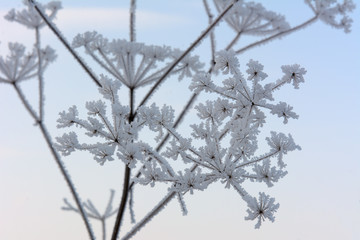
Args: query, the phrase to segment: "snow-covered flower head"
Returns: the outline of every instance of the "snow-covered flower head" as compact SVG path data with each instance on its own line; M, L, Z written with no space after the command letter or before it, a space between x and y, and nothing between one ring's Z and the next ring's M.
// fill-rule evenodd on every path
M91 31L93 32L86 32L81 34L77 34L74 38L72 43L72 47L76 48L89 45L91 43L99 36L96 31Z
M192 56L188 54L181 61L178 66L178 67L177 71L181 74L179 76L179 80L182 80L185 76L187 77L191 77L200 72L204 66L204 64L199 61L199 57L197 56ZM175 60L179 58L183 53L184 52L178 49L174 49L172 53L172 55Z
M266 10L261 4L251 2L237 1L232 8L226 15L225 20L233 30L240 34L253 35L267 35L275 33L284 31L289 29L289 24L285 20L284 16L275 13L271 11ZM215 6L219 12L223 11L232 1L228 0L214 0Z
M214 69L215 71L220 70L225 74L232 73L230 74L235 74L239 73L238 69L240 65L238 60L235 56L235 52L233 50L229 50L227 51L223 50L216 53L215 64Z
M14 9L10 10L6 16L4 17L9 21L14 21L26 26L27 27L31 29L37 28L45 26L45 22L44 21L39 15L32 3L31 2L33 1L23 0L23 4L27 6L27 9L23 9L22 11L15 11ZM49 12L47 16L49 20L53 20L56 16L58 10L62 8L61 3L62 2L56 1L52 1L44 5L37 3L37 6L41 8L44 12L47 11Z
M292 118L294 119L298 119L298 115L294 112L291 110L294 108L284 102L279 102L279 104L273 106L272 110L271 108L271 113L275 115L276 115L281 118L281 117L284 118L283 124L284 122L284 124L288 123L288 119Z
M39 63L40 65L39 57L35 48L30 53L25 53L25 48L22 44L16 43L9 43L8 45L10 53L6 58L0 57L0 82L12 83L30 79L37 75L38 68ZM41 65L42 71L46 68L50 62L52 62L56 59L56 55L54 50L46 45L45 49L40 49L40 57L42 58Z
M263 72L263 65L258 62L251 59L247 64L248 68L246 71L247 72L249 76L248 75L248 80L252 80L253 79L257 81L262 80L263 80L268 76L267 74Z
M183 50L173 49L167 46L161 46L147 45L143 43L135 42L122 39L115 39L111 41L94 31L79 34L73 39L72 46L75 48L84 47L87 54L88 54L114 77L127 87L133 89L147 85L157 81L162 77L173 63L176 60L183 54ZM199 61L199 57L188 54L182 58L182 59L172 71L166 74L173 75L178 74L178 79L181 80L185 77L191 77L196 74L201 72L204 64Z
M268 143L268 145L272 148L272 152L276 155L277 155L278 161L278 166L282 168L286 166L283 161L282 159L284 154L287 154L289 150L290 151L296 150L301 150L301 146L296 145L290 133L287 137L286 135L282 133L277 133L273 131L271 131L271 138L267 137L266 139Z
M142 150L140 146L141 145L130 143L125 143L127 144L123 147L119 148L119 152L117 154L118 158L122 160L128 167L133 168L136 166L137 161L142 161L144 157L143 158Z
M285 65L281 67L282 71L283 71L284 75L282 79L284 81L286 81L290 83L292 81L294 88L298 89L301 82L304 82L304 78L303 75L306 74L306 70L305 69L300 67L300 65L296 64L292 64L294 65Z
M150 162L152 163L147 162L145 163L143 168L140 170L141 174L141 176L134 179L134 181L141 184L146 185L150 184L151 187L154 187L156 182L158 181L162 181L163 179L167 177L167 176L161 168L157 166L156 162L154 161Z
M262 165L260 164L256 164L253 169L256 175L256 180L260 182L264 182L266 183L268 187L272 187L274 185L273 183L278 181L280 178L284 177L287 173L287 171L283 171L280 169L275 169L277 168L273 166L272 168L270 165L270 160L268 159L264 161Z
M339 29L343 29L345 33L349 33L351 28L352 20L347 14L355 9L355 5L352 0L344 0L341 4L334 0L306 0L306 2L314 12L324 23L328 24L333 27Z
M274 222L275 219L274 214L278 209L279 208L279 204L274 204L275 200L274 198L270 198L270 196L265 194L266 193L259 193L259 197L258 201L255 197L245 197L246 201L248 205L249 209L247 210L248 216L245 217L245 220L253 220L257 219L258 220L255 226L255 228L260 228L261 224L265 219L269 219L270 221Z
M176 178L175 184L169 189L174 190L182 194L188 191L192 194L193 194L194 190L203 190L208 186L208 182L205 179L205 175L201 173L201 170L199 169L195 171L191 171L187 168L184 173L180 171L178 176Z

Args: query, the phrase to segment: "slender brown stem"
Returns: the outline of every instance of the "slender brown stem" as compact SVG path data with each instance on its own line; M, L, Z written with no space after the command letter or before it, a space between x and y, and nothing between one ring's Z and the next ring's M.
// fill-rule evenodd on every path
M15 82L13 85L21 100L25 107L29 113L31 115L38 125L49 148L53 156L55 161L59 168L69 188L75 201L81 216L84 222L90 238L91 240L95 240L95 237L92 231L89 221L83 208L81 202L80 198L76 192L75 189L73 182L71 180L70 176L67 172L65 168L64 164L54 148L50 137L42 120L37 117L36 114L26 100L20 89Z
M135 0L131 0L130 7L130 41L133 42L134 42L136 37L135 32L135 14L136 2Z
M82 206L81 201L76 192L75 189L73 182L71 180L70 176L67 172L64 166L64 164L61 160L60 157L55 150L53 146L53 144L47 131L43 123L44 122L40 122L39 126L44 137L53 156L69 188L75 201L84 222L86 226L90 239L95 240L95 238L94 233L93 233L88 219L84 210Z
M127 166L125 166L124 187L123 185L123 188L122 197L118 213L116 219L115 223L111 240L116 240L119 232L120 231L120 227L125 210L126 203L127 201L130 177L130 172L131 174L130 168Z
M39 120L41 121L43 120L43 116L44 110L43 112L44 100L43 82L44 83L43 77L42 58L41 51L40 36L39 27L37 27L35 28L36 38L36 43L35 43L37 51L38 59L38 72L37 72L39 83Z

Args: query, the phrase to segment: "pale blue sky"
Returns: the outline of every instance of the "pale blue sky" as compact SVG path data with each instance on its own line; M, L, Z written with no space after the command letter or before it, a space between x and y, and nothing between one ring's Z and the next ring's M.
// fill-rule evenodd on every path
M236 192L225 189L220 184L209 187L207 191L185 196L189 212L188 216L182 217L178 202L173 201L133 239L243 239L256 240L267 239L292 240L343 239L355 240L360 239L359 221L360 205L360 164L357 150L360 149L360 128L358 122L360 118L360 82L358 71L360 64L360 10L356 9L352 16L354 22L351 34L345 34L318 21L306 29L247 52L239 57L243 71L249 59L259 60L265 67L265 71L273 81L282 76L280 65L298 63L307 69L306 82L298 90L288 87L274 95L278 101L287 101L301 117L284 126L279 119L270 117L264 130L264 138L272 130L290 133L303 150L290 153L286 158L289 174L271 189L265 189L262 185L254 184L247 186L251 193L264 191L273 196L280 204L275 223L265 222L260 230L254 230L254 222L244 221L246 206ZM0 239L86 239L87 233L80 217L72 213L61 211L62 198L71 196L41 136L11 87L0 84ZM208 24L201 0L191 1L139 0L138 5L137 39L148 44L168 45L185 49ZM50 32L46 28L43 33L43 44L48 44L57 49L58 59L46 72L46 122L53 138L63 132L56 129L56 120L59 112L75 104L82 110L86 101L99 98L95 86ZM110 38L128 38L128 1L75 1L65 0L56 22L69 41L79 32L96 30ZM105 208L110 187L117 191L115 204L119 201L122 184L122 163L114 162L101 167L87 153L77 153L63 159L83 200L91 198L101 211ZM7 53L7 41L20 41L31 47L34 33L17 24L6 22L2 17L11 7L21 7L20 2L0 0L0 54ZM311 18L311 12L302 0L292 1L280 0L268 1L262 0L267 9L284 14L292 26ZM137 188L135 199L136 216L139 220L166 192L166 188L159 189ZM161 91L154 97L154 101L165 102L171 99L177 112L181 107L181 101L191 94L186 91L185 83L170 82L165 84L171 90ZM25 82L23 87L30 101L36 104L36 85ZM196 52L207 65L209 43L206 39ZM231 30L222 31L217 41L220 48L233 36ZM100 239L100 224L93 222L94 227ZM129 220L122 226L124 231L130 228ZM243 40L243 44L250 42L252 38ZM107 227L112 228L112 218ZM227 27L222 23L219 28ZM359 7L360 1L355 1Z

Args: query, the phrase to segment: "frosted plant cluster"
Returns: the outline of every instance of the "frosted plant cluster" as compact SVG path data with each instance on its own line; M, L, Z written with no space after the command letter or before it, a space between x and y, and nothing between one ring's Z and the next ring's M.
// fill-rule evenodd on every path
M73 106L67 111L61 112L57 127L61 128L77 126L85 130L85 134L90 137L95 137L100 140L96 143L80 143L75 132L69 132L57 138L56 148L65 156L76 150L85 150L94 155L94 159L102 165L107 161L120 160L130 168L137 168L142 165L141 176L132 178L133 182L154 187L156 182L169 183L169 191L176 192L182 202L181 196L188 192L193 193L194 190L205 190L210 183L219 182L224 184L226 188L234 188L252 209L255 202L241 185L245 181L259 181L271 186L286 174L283 156L289 152L301 148L294 143L293 138L282 133L271 132L271 136L266 139L269 146L269 152L261 155L256 155L257 145L257 136L265 121L265 114L263 110L282 117L285 124L289 118L297 118L291 107L283 102L272 104L272 92L278 89L286 83L291 83L297 88L300 82L304 82L303 75L306 71L297 65L283 66L284 76L276 82L263 85L262 82L268 75L262 71L264 67L256 61L249 60L246 78L242 75L239 68L239 63L233 52L219 52L215 61L215 69L221 69L230 76L223 81L222 86L217 86L213 83L209 74L199 73L194 76L190 89L197 92L205 91L220 95L218 99L213 101L208 100L195 106L199 116L198 124L191 125L193 138L202 140L203 146L192 145L192 138L185 138L173 128L174 122L174 110L169 106L165 105L160 107L155 104L140 107L135 118L129 122L130 112L130 106L122 105L118 99L118 93L120 86L120 81L112 80L105 76L101 76L100 80L102 87L98 89L106 102L99 100L86 103L88 119L79 119L77 107ZM159 134L155 138L160 141L167 132L172 138L165 152L159 153L155 149L139 139L139 132L145 127ZM259 207L257 228L265 217L274 221L273 214L279 205L273 205L274 200L270 198L268 207L263 210ZM180 171L175 171L171 166L171 161L180 159L190 167ZM261 195L261 198L269 199L268 195Z
M220 183L226 188L235 190L248 208L245 220L256 220L255 228L259 228L264 220L274 221L279 205L272 197L263 192L253 197L243 186L248 182L259 182L271 187L287 174L284 156L293 150L300 150L291 135L272 131L266 139L268 149L259 149L258 137L268 115L274 115L287 124L289 120L298 118L292 106L282 101L276 102L272 94L289 83L297 90L303 81L306 70L297 64L281 66L283 77L274 81L263 71L264 66L256 60L248 60L245 71L241 71L238 55L248 50L306 27L318 20L349 33L352 20L348 15L355 7L351 0L346 0L339 4L334 0L305 0L314 13L313 17L294 27L287 23L284 16L265 9L261 4L236 0L214 0L212 6L207 0L203 1L209 25L185 51L166 46L154 46L136 41L135 30L136 0L130 0L130 40L122 39L109 40L97 32L85 32L76 36L71 45L53 22L62 3L55 1L42 5L33 0L23 1L27 8L21 11L11 10L5 17L8 21L17 22L35 31L36 40L32 52L25 54L25 47L18 43L9 43L10 54L5 58L0 55L0 83L12 85L27 110L42 133L75 201L75 206L65 198L63 210L80 213L91 240L95 238L89 218L101 221L103 233L102 238L106 239L105 221L112 216L117 215L111 239L117 239L126 207L130 210L133 228L122 237L127 240L132 237L173 199L177 198L184 215L188 212L183 195L205 190L211 183ZM56 57L55 51L49 47L42 48L40 40L40 28L49 27L98 87L102 99L86 102L85 107L72 106L66 111L59 112L57 128L71 128L53 143L44 123L44 105L43 72ZM110 161L122 161L125 170L122 194L119 207L113 208L114 191L112 190L105 212L101 215L92 201L82 202L58 152L67 157L74 151L88 151L101 166ZM177 118L171 105L147 104L149 100L166 80L175 78L189 81L188 86L193 95L184 105L184 109ZM150 212L137 222L134 217L133 192L136 185L155 187L160 183L168 185L168 193ZM39 105L37 110L28 102L20 87L21 81L37 79L39 84ZM226 46L218 49L215 43L216 27L226 25L235 32L234 38L229 40ZM211 64L207 68L192 51L206 39L210 39ZM191 136L186 137L176 128L188 111L196 111L197 117L190 126ZM81 49L104 70L104 74L96 75L83 58L77 53L76 49ZM141 139L141 131L152 131L159 146L153 146ZM260 40L246 46L239 46L239 39L245 35L260 37ZM135 91L145 86L150 89L135 107ZM211 94L215 99L195 103L199 94ZM125 103L119 101L119 93L128 92L129 102ZM174 161L183 163L183 169L174 169ZM86 109L88 117L84 118L78 113ZM212 13L213 9L218 12L217 18Z
M91 57L111 74L114 79L118 80L127 87L132 89L144 86L151 83L155 82L161 78L168 69L170 64L182 54L181 50L177 49L172 49L166 46L149 46L142 43L128 41L124 39L111 41L96 32L86 32L76 36L73 41L72 46L75 48L84 47L86 51ZM193 74L198 72L203 66L199 61L198 56L187 55L177 64L176 68L172 70L169 76L179 73L179 81L185 77L192 77ZM138 63L135 61L139 59Z

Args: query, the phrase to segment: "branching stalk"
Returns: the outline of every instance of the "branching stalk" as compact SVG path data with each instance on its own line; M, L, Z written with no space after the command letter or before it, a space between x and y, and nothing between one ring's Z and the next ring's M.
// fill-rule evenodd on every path
M55 161L59 168L69 188L78 208L81 216L86 226L90 239L95 240L95 237L88 219L82 206L80 198L76 192L75 189L73 182L71 180L70 176L67 172L65 168L64 163L62 162L60 157L55 150L53 146L53 144L43 122L36 115L36 114L26 100L24 96L19 88L15 82L13 85L21 100L25 107L29 113L37 123L49 148L53 156Z
M44 109L43 111L44 101L44 91L43 86L44 82L43 77L42 60L41 47L40 40L40 36L39 27L36 27L35 29L36 37L36 41L35 45L37 50L38 60L38 74L37 72L39 83L39 120L42 121L43 119Z
M80 65L95 83L98 87L102 87L96 76L81 57L76 53L65 38L61 33L54 23L50 22L50 21L46 15L38 6L37 2L34 0L28 0L34 7L43 20L52 31L66 48L72 55Z
M238 54L242 53L250 49L259 45L264 44L274 39L282 37L286 35L302 28L304 28L313 23L318 19L318 15L316 15L307 21L299 25L284 31L280 32L262 40L255 42L244 47L236 51L237 55Z

